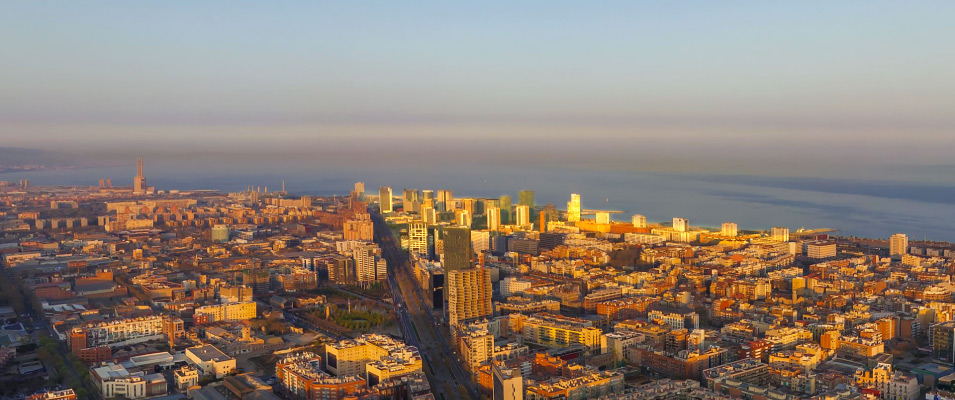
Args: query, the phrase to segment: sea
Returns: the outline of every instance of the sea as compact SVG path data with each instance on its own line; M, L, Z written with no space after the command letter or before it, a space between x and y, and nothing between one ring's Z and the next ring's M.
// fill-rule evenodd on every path
M168 163L164 165L147 165L146 175L148 184L160 190L179 190L213 189L225 192L243 191L252 186L273 191L280 190L283 182L291 195L347 195L356 181L365 181L367 192L376 194L379 186L391 186L398 196L402 189L452 189L456 197L497 197L508 194L516 204L519 190L534 190L537 205L551 203L564 210L571 193L580 193L583 209L617 211L611 218L628 222L633 214L644 214L650 222L668 222L674 217L688 218L692 226L718 227L724 222L736 222L741 230L767 230L775 225L792 229L836 229L838 235L885 239L893 233L906 233L911 240L955 241L955 185L946 182L920 183L896 181L687 173L673 173L549 167L455 166L419 168L407 165L344 165L317 161L312 165L269 168L237 168L233 166L201 167ZM0 174L0 180L15 181L28 178L35 185L96 186L100 178L111 178L114 186L131 185L135 169L130 166L119 166L8 173Z

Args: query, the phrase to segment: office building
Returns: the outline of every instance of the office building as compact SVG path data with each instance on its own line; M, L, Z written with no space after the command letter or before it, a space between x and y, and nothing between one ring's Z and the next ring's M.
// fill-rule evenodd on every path
M329 265L328 271L329 275L329 280L340 285L354 285L358 283L357 278L357 270L354 258L347 256L340 256L332 259Z
M224 322L236 322L250 320L255 318L257 313L256 304L253 300L246 302L240 302L210 305L195 308L195 315L206 315L209 323Z
M429 254L428 233L427 224L424 222L410 222L408 225L408 247L410 252L425 255Z
M437 195L437 208L440 212L453 211L455 207L454 201L453 190L438 190Z
M359 200L361 200L364 198L365 190L365 183L360 181L356 182L355 182L353 191L359 196Z
M551 233L543 232L538 235L539 241L539 250L551 250L559 246L564 244L565 235L561 233Z
M419 193L420 193L418 189L403 189L403 208L405 212L418 212L420 203Z
M677 232L689 232L689 223L687 219L683 218L674 217L672 220L672 229Z
M581 211L581 202L580 195L575 193L571 193L571 200L567 204L567 220L570 222L576 222L580 221Z
M379 204L381 213L389 213L393 212L393 208L392 189L387 186L381 186L379 189Z
M522 204L515 207L515 224L519 226L526 226L530 224L530 207Z
M806 255L811 259L825 259L835 257L837 254L837 246L835 242L831 241L813 241L815 242L810 242L805 245L806 251Z
M734 237L738 235L738 227L736 223L730 222L723 222L721 230L721 235L727 237Z
M547 232L548 219L548 215L546 211L541 211L539 215L538 224L538 231L542 233Z
M529 208L533 208L535 205L535 191L531 190L521 190L518 194L518 204L526 206Z
M186 349L185 354L187 363L197 368L202 375L213 377L220 379L234 371L236 367L236 360L230 357L213 345L204 344L192 347Z
M894 257L908 254L908 240L907 235L900 233L895 233L890 238L890 256Z
M473 224L472 215L469 210L461 209L454 210L456 224L464 226L469 227Z
M121 364L110 363L92 369L90 375L90 379L95 387L99 391L102 398L107 399L119 398L124 399L139 399L148 397L147 392L147 382L146 375L141 372L135 373L131 373ZM150 375L150 379L157 378ZM162 374L157 376L162 379ZM165 379L161 382L165 385Z
M437 223L437 210L433 206L427 205L423 205L421 209L421 219L425 224L432 225Z
M771 230L771 240L779 242L788 242L789 240L790 232L788 228L782 227L773 227Z
M472 250L474 253L479 255L485 252L490 250L490 232L486 231L471 231L471 240Z
M456 227L449 227L445 228L443 237L444 255L443 263L446 271L466 269L471 267L471 257L472 253L470 229L461 225Z
M487 226L488 231L497 231L500 229L501 219L501 210L496 207L491 207L486 210Z
M645 216L643 215L636 214L632 216L632 225L636 228L646 228L647 226L647 221Z
M512 203L510 195L500 195L498 203L498 207L500 208L501 218L501 222L505 224L509 224L513 223L512 213L511 206L512 208Z
M492 315L493 311L491 300L492 294L491 274L489 269L481 268L467 268L469 269L451 270L447 271L448 303L448 315L449 323L453 325L460 322Z

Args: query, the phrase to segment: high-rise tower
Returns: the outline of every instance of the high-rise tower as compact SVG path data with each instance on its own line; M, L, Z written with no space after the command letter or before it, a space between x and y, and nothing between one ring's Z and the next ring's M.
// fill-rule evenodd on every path
M487 229L490 231L497 231L500 229L501 219L501 210L496 207L491 207L486 210L487 224Z
M908 254L908 240L907 235L900 233L895 233L890 238L890 256L899 256L903 255Z
M524 226L530 224L530 209L528 205L522 204L515 207L515 223L520 226Z
M728 222L724 222L721 227L721 235L728 237L734 237L738 235L738 226L736 223Z
M512 202L510 195L501 195L499 199L498 205L500 209L501 221L502 223L509 224L513 223L512 212L511 210Z
M687 232L689 229L689 221L685 218L674 217L672 220L672 227L674 231L681 232Z
M472 267L470 262L472 251L470 229L463 226L449 227L444 229L444 267L445 271L466 269Z
M535 204L535 192L532 190L520 190L518 196L518 204L528 206L529 208L533 208Z
M147 189L146 184L146 180L143 174L143 161L141 157L137 157L137 173L134 179L134 186L133 190L134 194L145 194Z
M379 201L380 209L381 213L389 213L393 212L393 208L392 189L387 186L381 186L379 189Z
M448 301L448 315L449 323L454 325L460 322L483 317L492 316L493 308L491 300L492 294L492 287L490 270L483 268L468 268L457 270L448 270L446 275L448 279L449 296Z
M580 195L572 192L571 196L571 200L567 204L567 220L570 222L576 222L580 221L581 211L581 204Z
M782 242L788 242L790 238L790 232L788 228L784 227L773 227L771 230L771 237L773 241Z

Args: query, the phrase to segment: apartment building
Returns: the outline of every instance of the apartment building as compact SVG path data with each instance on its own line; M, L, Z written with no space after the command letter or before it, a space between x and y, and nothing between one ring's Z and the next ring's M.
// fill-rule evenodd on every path
M195 315L206 315L209 323L220 322L235 322L249 320L255 318L257 314L256 302L252 301L240 302L210 305L195 308Z

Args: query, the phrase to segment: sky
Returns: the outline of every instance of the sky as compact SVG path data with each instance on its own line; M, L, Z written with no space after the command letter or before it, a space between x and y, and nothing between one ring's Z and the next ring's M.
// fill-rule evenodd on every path
M202 154L212 159L246 155L284 159L322 155L349 160L398 154L449 162L574 162L582 167L623 168L747 174L875 174L907 180L928 168L955 165L955 46L951 45L954 2L816 1L784 2L722 1L529 1L518 2L378 1L262 1L6 2L0 17L0 145L39 148L107 156L149 152L169 157Z

